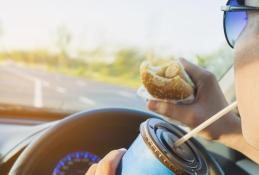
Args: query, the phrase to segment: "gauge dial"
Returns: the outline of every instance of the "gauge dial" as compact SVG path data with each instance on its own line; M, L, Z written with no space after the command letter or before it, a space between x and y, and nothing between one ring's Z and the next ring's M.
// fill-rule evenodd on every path
M100 158L96 155L92 154L88 152L78 152L71 153L66 156L61 160L58 162L52 173L52 175L85 175L86 172L92 164L99 162Z

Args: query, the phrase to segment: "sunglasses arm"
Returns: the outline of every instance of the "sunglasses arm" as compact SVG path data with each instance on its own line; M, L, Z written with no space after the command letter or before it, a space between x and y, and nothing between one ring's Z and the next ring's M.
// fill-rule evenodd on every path
M222 5L221 10L225 12L234 11L259 11L259 7L244 6L235 6L225 5L227 6L223 6Z

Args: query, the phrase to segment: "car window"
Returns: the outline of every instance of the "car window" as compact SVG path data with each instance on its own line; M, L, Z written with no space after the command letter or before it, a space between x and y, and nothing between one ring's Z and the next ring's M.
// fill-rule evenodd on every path
M1 3L0 10L0 80L1 84L0 91L0 103L30 106L41 108L52 108L62 110L79 110L87 108L110 106L144 108L144 102L136 96L136 90L141 84L139 77L139 66L142 61L151 59L159 62L167 59L183 57L211 71L220 79L232 65L232 52L225 42L222 24L223 15L219 7L226 2L222 0L198 0L194 1L150 0L70 0L66 1L56 0L9 0Z

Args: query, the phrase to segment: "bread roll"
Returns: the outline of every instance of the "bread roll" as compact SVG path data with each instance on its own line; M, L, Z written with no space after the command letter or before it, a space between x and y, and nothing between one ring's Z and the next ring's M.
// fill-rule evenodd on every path
M152 66L152 65L147 62L142 63L140 70L141 77L143 84L149 93L151 95L156 98L162 99L173 100L181 100L186 98L194 94L194 90L192 81L190 79L179 62L175 61L171 61L170 63L165 66L157 67Z

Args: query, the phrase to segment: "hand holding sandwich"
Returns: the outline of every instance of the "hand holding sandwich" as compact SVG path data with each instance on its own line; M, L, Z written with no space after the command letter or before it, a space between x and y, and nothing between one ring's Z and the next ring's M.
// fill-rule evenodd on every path
M222 92L214 75L206 70L191 63L184 59L180 59L181 62L185 69L185 70L192 80L195 85L195 90L194 94L195 98L191 104L186 104L178 103L176 104L163 102L153 101L148 101L148 108L153 111L161 114L170 118L181 122L187 125L192 128L198 125L228 105L228 104ZM216 122L201 133L204 136L209 139L218 139L222 134L231 133L235 132L235 130L240 130L240 122L238 118L233 113L229 113L228 116Z
M211 116L227 106L227 102L224 96L214 75L202 68L191 63L184 59L180 59L182 64L192 80L195 86L195 90L194 94L195 98L191 104L175 103L177 104L149 100L147 105L149 109L153 111L161 114L172 119L179 121L188 126L193 128L200 124ZM255 148L247 143L242 134L241 127L241 122L239 117L237 117L233 112L226 114L226 116L217 121L198 134L210 140L214 140L219 142L225 145L242 153L247 156L254 161L259 164L259 151Z

